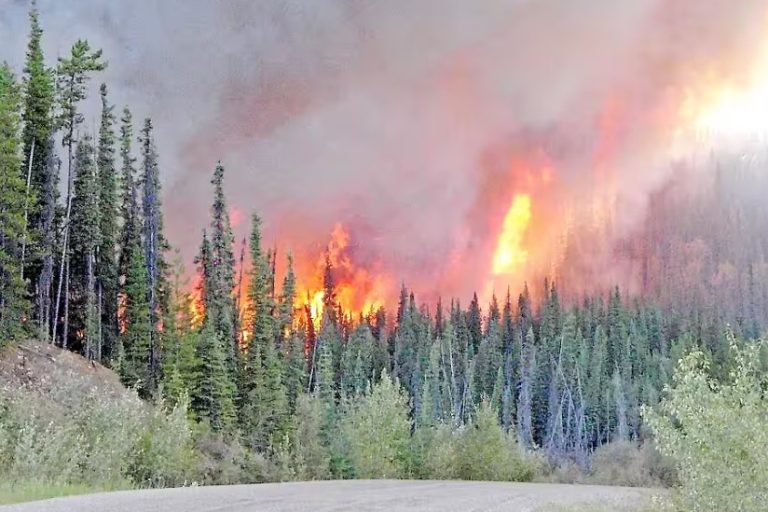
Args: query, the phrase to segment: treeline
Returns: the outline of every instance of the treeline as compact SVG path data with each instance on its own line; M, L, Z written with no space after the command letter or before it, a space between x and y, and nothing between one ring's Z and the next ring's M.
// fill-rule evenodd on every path
M483 309L476 295L465 308L458 300L422 306L404 285L396 311L379 310L354 319L337 304L333 267L326 264L322 318L316 319L296 300L296 281L288 255L282 283L276 283L277 254L262 247L260 217L252 217L246 301L241 305L233 236L223 188L225 169L219 164L214 171L210 227L204 231L196 265L201 278L195 306L203 317L193 317L179 266L169 260L169 245L164 235L158 159L150 118L137 131L127 106L118 119L104 84L100 88L102 111L96 139L90 136L79 107L89 94L89 79L107 66L100 52L81 40L52 68L44 62L37 10L32 9L26 64L20 81L6 64L0 70L0 343L30 335L76 351L117 370L125 384L136 388L143 398L190 401L193 418L227 439L238 440L249 449L285 462L292 472L311 478L384 474L362 470L364 445L355 445L370 422L387 421L386 407L405 408L404 422L392 427L411 436L406 454L399 436L394 454L378 454L386 461L398 460L397 476L416 475L419 436L465 439L466 426L494 423L499 429L496 444L516 440L527 449L541 448L552 460L570 460L587 467L590 452L609 441L641 439L640 405L655 404L677 358L691 347L702 345L716 359L726 357L721 334L728 316L688 307L682 312L623 297L619 289L565 304L554 282L544 282L533 301L527 288L514 298L509 292ZM754 335L761 329L767 301L754 304L743 332ZM59 197L59 175L65 171L65 196ZM357 411L360 403L372 404L367 413ZM350 436L336 436L342 426ZM324 469L302 473L308 466Z

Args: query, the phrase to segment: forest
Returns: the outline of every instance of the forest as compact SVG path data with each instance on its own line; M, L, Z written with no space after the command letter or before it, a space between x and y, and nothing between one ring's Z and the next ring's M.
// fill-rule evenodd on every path
M768 186L765 150L742 157L719 153L697 163L680 163L676 177L653 193L646 220L613 249L641 269L641 285L629 291L617 286L581 293L575 283L591 279L582 260L599 233L579 237L558 273L481 303L477 295L420 303L419 292L403 284L396 304L362 312L347 311L338 300L334 265L326 256L321 307L312 309L299 294L291 256L266 247L261 230L270 213L253 204L246 258L237 252L225 189L226 172L223 162L210 171L210 222L201 233L193 286L164 232L162 170L152 119L134 120L130 108L113 105L108 84L94 85L108 64L102 52L81 39L53 64L44 57L39 13L32 8L24 70L0 66L0 345L14 346L30 338L61 347L115 371L124 385L164 412L177 431L189 429L185 455L171 474L154 475L150 466L132 465L121 474L135 485L177 485L194 480L211 483L301 479L396 477L524 480L570 468L588 475L607 448L630 445L633 455L652 438L644 408L660 405L680 363L693 368L690 351L707 364L712 378L728 379L740 364L740 348L763 334L768 322L768 207L761 197ZM658 460L642 479L619 483L677 485L680 477ZM95 127L87 124L80 105L92 94L99 94L102 112ZM207 469L189 469L187 458L208 458ZM13 402L0 400L0 410L12 416ZM83 477L73 468L64 479L76 483ZM692 188L685 176L701 180Z

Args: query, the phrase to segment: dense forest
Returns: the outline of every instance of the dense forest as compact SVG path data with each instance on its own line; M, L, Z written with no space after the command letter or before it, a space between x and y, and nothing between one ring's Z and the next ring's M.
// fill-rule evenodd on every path
M113 106L106 83L98 87L102 108L98 126L87 126L80 106L95 91L92 82L108 64L102 53L81 39L53 66L44 58L38 12L32 10L25 68L18 74L6 65L0 68L0 345L32 337L69 349L117 371L126 387L134 387L142 398L171 406L188 400L191 419L265 457L301 459L314 470L297 474L312 478L368 475L359 445L337 446L336 425L346 425L350 440L369 421L383 421L388 415L363 417L354 404L378 396L383 411L405 408L407 423L394 425L416 440L425 428L458 432L478 422L492 421L527 450L538 450L554 463L568 461L586 468L595 449L609 442L643 440L642 404L657 404L679 358L693 348L703 349L717 375L730 368L727 330L740 338L758 338L768 322L768 210L759 193L767 188L764 152L742 157L712 155L702 162L678 164L680 181L670 182L652 197L646 221L616 246L616 255L634 262L641 278L639 289L612 288L580 296L572 283L588 280L584 254L601 233L576 238L559 275L481 304L477 296L425 304L404 284L396 306L360 315L346 311L337 303L333 267L327 258L321 318L315 318L297 295L290 254L283 260L263 245L261 216L252 215L248 267L239 266L224 187L226 173L223 164L212 169L210 223L203 232L195 269L200 278L197 290L186 289L184 269L175 260L163 227L162 173L152 120L134 121L130 108ZM403 462L394 472L419 476L418 464L399 452L382 458Z

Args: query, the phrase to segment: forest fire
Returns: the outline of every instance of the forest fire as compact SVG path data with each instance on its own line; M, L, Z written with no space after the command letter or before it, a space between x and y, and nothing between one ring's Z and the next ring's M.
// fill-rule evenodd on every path
M501 233L498 239L493 259L493 275L513 274L528 260L528 252L524 246L524 236L531 220L531 197L527 194L517 193L514 198L511 206L504 219Z
M336 224L327 247L316 261L309 260L303 267L301 261L297 265L297 274L299 278L296 306L307 308L314 324L318 326L323 316L325 307L332 304L341 309L343 313L354 317L368 314L382 306L391 288L389 279L357 264L353 259L353 247L350 242L350 235L342 224ZM326 297L327 289L332 289L336 297Z

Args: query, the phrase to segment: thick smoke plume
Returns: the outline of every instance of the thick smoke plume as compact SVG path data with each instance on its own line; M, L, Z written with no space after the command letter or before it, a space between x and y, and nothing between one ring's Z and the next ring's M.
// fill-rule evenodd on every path
M614 233L628 229L643 216L647 194L668 176L670 147L681 117L681 106L713 80L745 80L756 50L764 45L768 6L766 0L608 0L576 1L524 0L326 1L166 0L127 2L39 0L49 57L65 54L76 37L85 37L104 50L111 64L105 76L119 105L130 104L138 116L151 115L156 122L164 183L166 221L170 239L191 259L208 216L211 172L220 158L227 169L227 193L239 220L255 209L265 218L268 241L303 258L316 258L338 221L348 229L355 263L406 282L424 294L467 297L474 289L483 293L500 225L516 191L533 195L533 220L528 242L533 254L549 254L581 207L608 193ZM26 1L0 0L0 45L20 70L26 36ZM621 264L608 259L597 263L621 270ZM244 221L235 226L241 238L247 229Z

